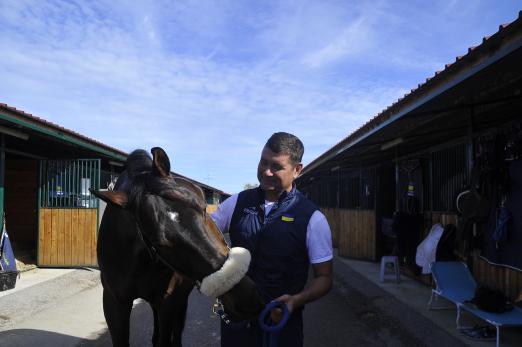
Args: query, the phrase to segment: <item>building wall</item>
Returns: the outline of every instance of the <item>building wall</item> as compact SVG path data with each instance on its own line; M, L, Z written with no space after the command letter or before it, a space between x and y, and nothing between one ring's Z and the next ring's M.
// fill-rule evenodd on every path
M35 250L37 241L37 217L38 213L37 208L38 184L38 164L37 160L29 159L6 159L5 187L5 205L6 227L15 249L20 249Z
M469 187L470 182L469 169L472 164L466 143L461 142L440 147L432 151L427 151L412 158L418 160L420 165L415 166L414 174L410 173L402 167L402 161L399 161L399 180L397 188L399 211L403 208L402 200L407 196L408 186L414 183L416 205L424 220L418 236L419 243L427 236L433 225L437 223L459 225L459 218L455 204L455 199L459 192ZM386 240L381 236L380 224L383 218L390 218L380 205L384 198L382 194L390 182L380 182L375 193L376 209L372 210L331 207L334 202L330 187L332 179L318 177L301 189L320 205L331 226L334 246L339 248L339 255L351 258L378 260L383 250L382 243ZM522 290L522 272L512 268L491 264L481 258L479 251L473 251L467 260L477 281L501 290L512 299L516 298ZM341 168L339 193L340 197L339 201L359 201L364 191L361 185L349 184L350 175L345 175ZM408 274L427 284L432 284L431 275L421 275L414 266L402 269ZM490 223L479 223L476 228L479 235ZM384 178L379 175L378 183ZM390 191L385 196L390 199ZM393 175L391 171L386 177Z

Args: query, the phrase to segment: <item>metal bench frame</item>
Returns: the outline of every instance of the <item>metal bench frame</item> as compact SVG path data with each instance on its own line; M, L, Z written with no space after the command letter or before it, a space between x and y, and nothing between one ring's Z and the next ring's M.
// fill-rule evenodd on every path
M461 328L460 319L462 310L474 315L492 325L496 328L496 347L500 347L500 327L505 326L522 326L522 309L515 307L511 311L500 313L493 313L484 311L466 304L465 301L472 299L477 285L468 268L464 263L458 262L435 262L430 265L433 278L436 284L436 288L432 289L432 293L428 305L428 309L437 309L450 308L440 306L434 307L433 303L437 300L439 296L444 298L455 304L457 311L456 323L459 330Z

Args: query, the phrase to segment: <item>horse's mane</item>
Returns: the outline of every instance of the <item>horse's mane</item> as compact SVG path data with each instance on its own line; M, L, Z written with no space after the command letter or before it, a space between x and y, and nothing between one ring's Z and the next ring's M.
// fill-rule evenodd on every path
M126 161L125 166L125 170L130 178L134 177L140 174L147 172L151 172L152 168L152 159L149 153L142 149L136 149L129 155Z
M128 193L128 200L129 204L139 203L145 186L154 191L160 191L164 188L170 188L170 186L166 186L162 180L151 180L152 168L152 159L149 153L142 149L136 149L128 156L124 166L124 170L120 175L114 187L114 190L124 191ZM185 196L187 203L198 209L205 205L205 196L201 188L189 180L178 176L176 179L176 190L180 196Z
M129 189L129 181L144 173L150 173L152 170L152 159L148 152L142 149L136 149L128 156L124 166L124 171L120 175L115 185L114 190L125 190Z

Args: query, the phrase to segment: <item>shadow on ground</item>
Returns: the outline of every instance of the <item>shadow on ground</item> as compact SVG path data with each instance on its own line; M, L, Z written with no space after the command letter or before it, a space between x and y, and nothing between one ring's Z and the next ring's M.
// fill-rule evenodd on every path
M54 346L74 346L81 342L80 338L52 332L32 329L15 329L11 330L0 332L0 337L1 345L7 347L14 347L37 346L41 347Z

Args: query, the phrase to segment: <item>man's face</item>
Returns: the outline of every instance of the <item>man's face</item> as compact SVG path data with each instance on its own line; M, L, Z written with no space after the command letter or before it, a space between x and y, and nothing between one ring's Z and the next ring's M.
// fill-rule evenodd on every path
M259 163L257 176L260 183L260 187L264 190L267 198L277 199L283 191L291 191L293 180L298 177L302 169L302 163L294 164L292 163L288 154L272 152L266 145L263 149Z

